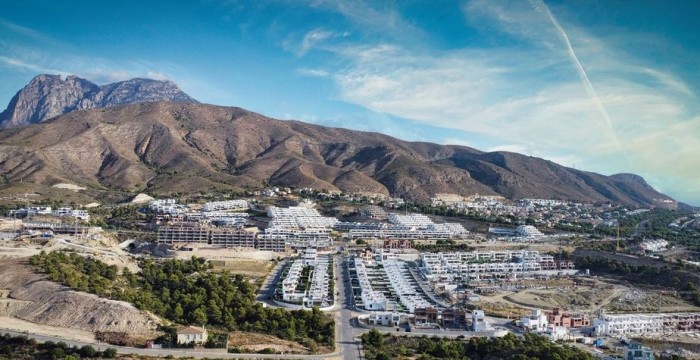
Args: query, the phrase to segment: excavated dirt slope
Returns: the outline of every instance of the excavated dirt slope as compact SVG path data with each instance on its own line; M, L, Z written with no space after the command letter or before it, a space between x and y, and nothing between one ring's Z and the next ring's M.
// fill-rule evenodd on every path
M71 329L76 329L93 332L98 331L107 331L126 332L133 336L145 336L154 333L158 320L137 309L130 304L125 302L104 299L92 294L75 291L56 283L47 280L44 275L35 273L25 259L4 259L0 265L0 288L3 294L7 296L4 301L13 304L4 304L6 315L39 324Z

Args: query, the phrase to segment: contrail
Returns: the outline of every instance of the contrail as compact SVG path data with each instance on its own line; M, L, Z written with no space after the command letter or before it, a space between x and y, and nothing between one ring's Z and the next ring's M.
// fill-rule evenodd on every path
M575 65L579 76L584 87L589 97L593 99L594 104L605 120L617 147L627 155L620 143L613 126L612 121L605 107L600 99L587 74L580 62L572 46L570 39L558 21L550 11L548 7L543 0L531 0L530 4L538 11L544 12L549 18L560 36L566 45L569 57Z

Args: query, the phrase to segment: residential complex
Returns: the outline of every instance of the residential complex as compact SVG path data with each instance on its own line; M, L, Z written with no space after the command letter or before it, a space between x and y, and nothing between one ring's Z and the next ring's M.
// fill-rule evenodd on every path
M50 207L27 207L25 208L9 210L8 215L9 217L22 218L30 216L44 215L58 217L71 217L86 221L90 221L90 216L87 210L73 209L70 207L62 207L54 210Z
M167 244L207 244L224 247L245 247L256 248L256 239L257 229L251 229L220 228L196 225L191 226L162 226L158 227L157 242Z
M605 314L598 317L593 320L593 326L595 334L599 336L627 337L648 335L651 334L667 334L683 332L690 332L700 330L700 313L659 313L657 314Z
M364 206L364 207L360 208L359 212L361 216L367 218L377 220L384 220L387 218L387 214L381 207L374 205Z
M244 200L239 199L235 200L219 201L205 203L203 207L203 211L209 212L213 211L226 210L247 210L249 207L248 201Z
M417 310L431 307L440 308L434 302L430 301L417 283L404 261L388 256L384 257L380 256L376 259L362 259L354 256L350 261L349 269L353 282L352 286L357 287L360 295L355 305L365 310L380 311L391 311L413 313Z
M555 261L553 256L530 250L505 250L500 251L449 252L439 253L421 253L420 258L421 270L427 278L433 281L450 283L469 280L470 281L509 279L518 277L531 276L541 271L562 270L571 270L575 268L574 264L569 261Z
M318 255L315 249L306 249L302 257L293 261L287 272L281 287L282 301L292 303L299 303L306 307L310 308L314 306L325 307L333 305L333 290L329 283L332 276L332 262L330 256L326 255Z

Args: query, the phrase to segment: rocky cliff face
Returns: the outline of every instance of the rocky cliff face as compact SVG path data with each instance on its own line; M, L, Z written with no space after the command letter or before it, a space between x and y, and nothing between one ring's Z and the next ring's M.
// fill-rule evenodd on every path
M40 122L72 111L121 105L158 101L167 101L189 103L197 102L182 91L172 82L147 79L135 79L99 86L87 80L72 75L62 79L60 75L38 75L32 80L12 98L6 110L0 113L0 128L18 127Z

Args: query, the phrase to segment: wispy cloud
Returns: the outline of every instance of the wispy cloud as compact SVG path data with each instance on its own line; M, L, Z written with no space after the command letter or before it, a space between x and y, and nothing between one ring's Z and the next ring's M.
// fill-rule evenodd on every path
M59 42L55 39L39 31L5 20L0 18L0 26L1 26L17 34L38 40L47 43L58 44Z
M674 172L686 179L700 179L700 160L688 154L700 151L700 142L692 137L700 133L697 124L698 107L693 105L696 95L682 79L664 69L656 68L622 51L604 38L595 37L578 26L567 24L567 31L546 5L539 0L524 4L474 0L464 4L465 18L471 25L502 32L519 39L519 45L488 48L466 48L441 51L418 51L399 42L388 41L340 46L331 49L351 65L330 72L343 100L379 112L432 125L461 130L483 136L503 145L490 148L515 151L605 173L629 171L653 177ZM685 186L700 188L696 183L686 180ZM674 147L679 155L669 155ZM394 25L406 23L399 19Z
M330 74L330 72L326 70L321 69L307 68L303 68L297 70L300 74L313 77L328 77Z
M28 70L33 72L42 73L60 74L64 75L68 73L66 72L51 68L45 67L41 65L28 63L22 60L15 58L0 55L0 62L4 63L7 66L13 67L22 70Z
M297 56L303 56L317 44L336 35L334 32L328 31L321 29L315 29L305 34L296 52Z

